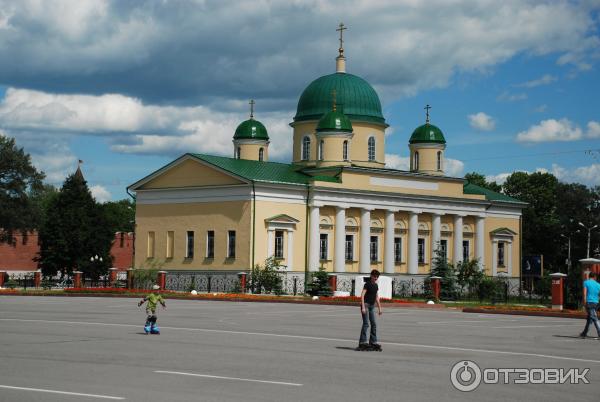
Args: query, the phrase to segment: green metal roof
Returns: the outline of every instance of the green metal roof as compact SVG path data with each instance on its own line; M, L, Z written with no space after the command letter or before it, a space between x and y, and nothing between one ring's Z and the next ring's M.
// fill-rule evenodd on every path
M302 185L307 184L311 181L312 177L300 172L301 166L281 163L239 159L217 156L201 154L190 154L192 156L246 180L275 183L294 184Z
M336 91L337 103L343 113L354 121L364 121L382 124L386 124L382 112L381 104L378 95L368 82L357 76L346 73L335 73L318 78L308 85L301 95L298 103L296 115L294 121L318 120L326 113L331 110L332 90Z
M499 193L493 191L488 189L471 183L467 181L463 187L463 193L466 194L484 195L487 201L498 201L514 203L527 204L524 202L509 196Z
M410 144L417 143L436 143L445 144L446 141L442 132L439 128L429 123L423 125L416 128L413 132L409 141Z
M237 128L234 135L233 139L246 139L269 140L268 134L266 129L264 125L260 122L252 118L241 123Z
M316 130L317 132L328 131L333 132L331 131L352 132L353 130L352 125L350 121L346 115L338 110L332 110L325 114L318 123Z

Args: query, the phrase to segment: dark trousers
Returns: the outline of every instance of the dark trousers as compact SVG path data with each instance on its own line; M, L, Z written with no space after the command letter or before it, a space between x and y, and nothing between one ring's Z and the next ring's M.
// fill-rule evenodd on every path
M599 338L600 336L600 324L597 316L597 312L598 304L596 303L586 303L587 318L585 327L582 333L583 336L586 336L590 326L592 322L596 328Z
M377 332L376 315L374 309L374 304L369 304L365 303L365 311L362 315L362 320L363 322L359 342L361 344L367 343L367 333L370 323L370 334L369 343L373 344L377 343Z

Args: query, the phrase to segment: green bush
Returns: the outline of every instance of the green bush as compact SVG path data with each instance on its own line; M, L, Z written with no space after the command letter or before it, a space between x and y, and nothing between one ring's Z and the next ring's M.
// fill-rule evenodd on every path
M279 261L272 257L265 260L264 268L257 264L251 271L249 277L249 286L253 293L273 293L279 295L283 294L283 281L280 275L281 268Z
M435 251L433 261L432 260L431 276L436 276L440 277L440 298L443 300L454 300L457 298L456 279L456 273L454 267L448 263L447 259L438 247Z
M307 289L307 293L312 296L332 296L333 292L329 284L329 277L324 267L320 267L319 271L310 273L310 280L306 287Z
M460 288L461 297L468 297L476 295L479 288L479 284L481 283L485 276L478 260L468 260L459 262L456 267L456 276L457 282Z

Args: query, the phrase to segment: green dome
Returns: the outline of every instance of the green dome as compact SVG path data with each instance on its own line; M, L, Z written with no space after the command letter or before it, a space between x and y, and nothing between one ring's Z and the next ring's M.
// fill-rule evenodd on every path
M363 78L347 73L335 73L318 78L310 83L300 96L294 121L318 120L325 114L331 110L332 98L332 90L336 91L337 104L345 115L353 121L364 121L382 124L386 124L382 112L381 104L378 96L374 89Z
M246 139L269 140L268 134L266 129L264 125L260 122L252 118L241 123L237 128L234 135L233 139Z
M353 132L352 125L349 118L343 113L339 111L335 110L327 113L322 117L318 123L316 130L317 132L328 131Z
M446 141L442 132L439 128L431 124L427 123L415 129L409 141L410 144L419 143L436 143L445 144Z

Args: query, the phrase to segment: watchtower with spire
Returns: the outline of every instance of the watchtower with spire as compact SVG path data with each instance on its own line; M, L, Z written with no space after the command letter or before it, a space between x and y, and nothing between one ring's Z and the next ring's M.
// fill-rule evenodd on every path
M237 128L233 137L234 155L235 159L242 159L264 161L268 161L268 154L269 138L268 133L264 125L259 121L254 118L254 105L257 103L253 100L250 100L250 118L240 124Z

